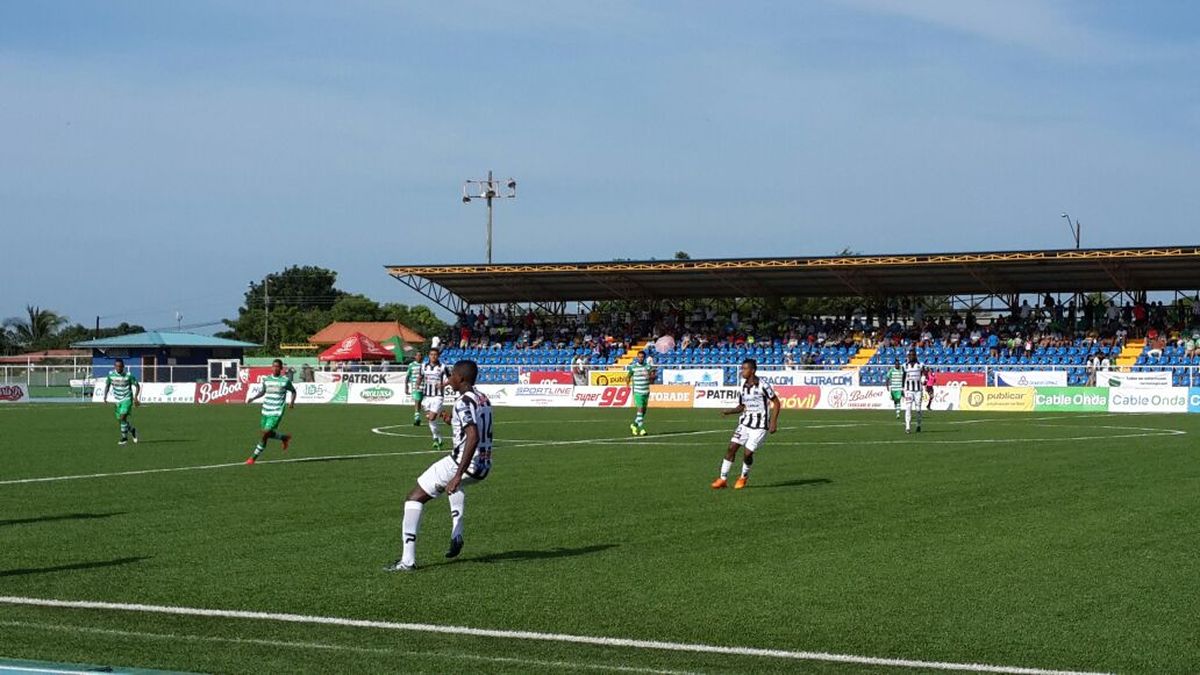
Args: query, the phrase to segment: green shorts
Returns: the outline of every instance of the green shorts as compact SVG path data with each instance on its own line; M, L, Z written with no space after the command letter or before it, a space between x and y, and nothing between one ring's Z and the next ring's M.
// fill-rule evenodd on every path
M901 402L902 398L902 391L898 390L892 390L891 393L891 398L893 402L897 403Z
M279 415L261 415L261 429L264 431L273 431L277 429L283 417L283 413Z
M420 403L423 398L423 391L418 390L411 393L412 398L415 403Z
M644 408L648 406L649 394L637 394L633 394L634 406L636 408Z
M115 417L119 419L123 416L130 414L133 404L133 399L130 398L116 403L115 410Z

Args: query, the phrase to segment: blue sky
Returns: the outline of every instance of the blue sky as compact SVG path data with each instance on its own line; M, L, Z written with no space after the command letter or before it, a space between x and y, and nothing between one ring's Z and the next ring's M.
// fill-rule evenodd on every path
M495 256L499 262L665 257L682 248L696 257L829 254L846 247L870 253L1059 247L1071 243L1062 210L1083 221L1085 247L1200 243L1194 227L1200 201L1200 4L1182 1L1000 0L813 0L802 2L475 1L101 2L32 0L0 3L0 240L5 251L0 317L16 315L27 302L57 309L77 321L171 326L177 309L188 323L232 316L248 281L293 262L337 269L342 287L383 300L416 301L382 271L383 264L481 261L485 210L459 202L461 182L493 169L520 182L520 197L497 207Z

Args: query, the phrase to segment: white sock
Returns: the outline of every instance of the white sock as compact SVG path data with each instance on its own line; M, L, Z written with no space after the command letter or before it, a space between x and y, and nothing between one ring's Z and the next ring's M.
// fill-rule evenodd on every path
M904 412L905 426L906 431L911 430L911 420L912 412L910 408L906 408Z
M415 501L406 501L403 522L403 551L401 560L403 564L411 566L415 564L416 541L423 509L423 503Z
M436 417L435 419L428 422L428 426L431 431L432 436L435 441L441 441L441 436L439 430L439 425Z
M730 470L733 464L734 463L730 460L727 459L722 461L720 473L720 478L727 478Z
M463 536L463 521L465 513L465 503L466 497L465 493L461 489L448 496L451 511L452 529L451 538L457 538Z

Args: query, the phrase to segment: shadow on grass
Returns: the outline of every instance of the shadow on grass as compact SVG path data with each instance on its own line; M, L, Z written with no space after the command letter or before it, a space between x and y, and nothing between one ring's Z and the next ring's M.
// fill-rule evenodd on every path
M7 577L81 570L95 569L120 566L139 562L150 559L149 555L148 556L127 557L104 561L93 561L38 568L22 568L7 570L0 570L0 578Z
M0 520L0 527L15 525L42 523L73 520L87 520L100 519L123 515L129 512L108 512L106 513L74 513L35 517L14 519Z
M832 483L831 479L823 478L815 478L813 479L799 479L774 483L763 485L758 485L750 484L750 488L755 489L785 488L823 485Z
M165 438L161 439L140 440L139 445L156 444L185 443L196 442L196 439L180 438Z
M515 550L462 559L462 562L487 563L514 561L544 560L574 557L596 553L618 547L618 544L601 544L574 548L559 547L541 550Z

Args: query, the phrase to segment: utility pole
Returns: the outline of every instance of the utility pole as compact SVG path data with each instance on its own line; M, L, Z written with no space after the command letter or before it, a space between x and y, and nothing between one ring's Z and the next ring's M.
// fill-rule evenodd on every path
M1064 212L1061 215L1062 218L1066 219L1075 241L1075 248L1080 250L1081 232L1081 224L1077 219L1072 222L1072 220L1068 213Z
M510 177L505 184L507 192L502 195L499 191L499 184L493 177L493 172L489 170L486 180L464 180L462 202L467 205L474 199L486 199L487 208L486 247L486 260L488 265L492 264L493 200L501 198L516 198L516 181Z
M266 347L268 343L269 319L269 276L264 278L264 283L263 287L264 291L264 331L263 346Z

